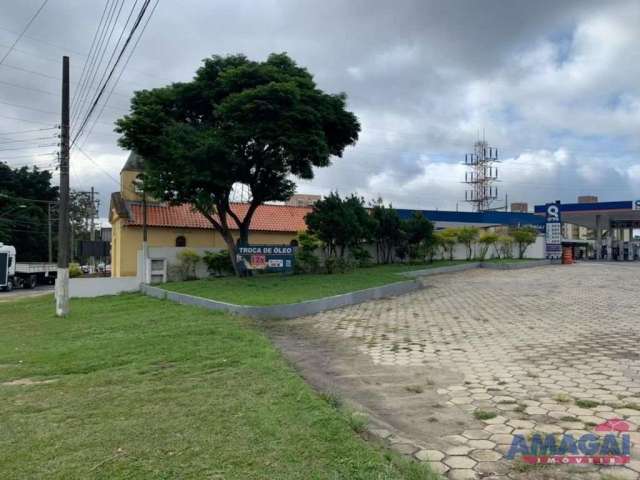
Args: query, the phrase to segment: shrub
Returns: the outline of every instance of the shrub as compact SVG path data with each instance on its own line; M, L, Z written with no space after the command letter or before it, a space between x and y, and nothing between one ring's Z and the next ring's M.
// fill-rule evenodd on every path
M201 259L201 257L193 250L189 249L185 249L177 254L177 261L176 270L177 272L183 280L192 280L196 278L196 268Z
M218 252L210 251L206 251L203 257L203 261L207 266L208 273L212 276L221 276L234 273L233 265L230 258L227 250L223 250Z
M325 267L326 273L330 274L339 273L345 273L349 271L354 270L356 266L354 261L345 257L340 257L330 256L325 259Z
M532 227L523 227L512 230L509 234L517 245L518 249L518 258L523 259L526 251L528 247L536 241L537 233L536 229Z
M437 233L438 242L442 249L443 253L443 260L445 254L447 255L449 260L451 261L453 260L454 252L455 247L458 242L458 229L453 228L449 228Z
M479 233L479 229L476 227L460 227L457 231L457 240L465 246L466 250L466 259L470 261L473 257L473 243L477 240Z
M320 269L320 261L316 253L316 252L320 245L320 242L316 236L307 232L301 232L297 235L298 246L295 256L294 269L296 273L317 273Z
M369 251L362 247L357 247L352 249L351 253L355 261L359 267L367 267L371 265L372 261L372 256Z
M487 254L489 250L493 245L494 249L498 240L498 235L492 232L484 232L480 237L478 241L480 248L478 256L480 260L485 260Z
M513 239L509 236L501 236L498 238L498 242L500 257L507 259L513 258Z
M69 266L69 277L72 278L76 278L82 276L83 273L79 264L77 263L70 263Z

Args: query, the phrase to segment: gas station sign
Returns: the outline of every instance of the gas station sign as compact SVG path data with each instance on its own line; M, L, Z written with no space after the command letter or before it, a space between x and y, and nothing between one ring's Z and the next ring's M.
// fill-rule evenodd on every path
M633 209L636 210L640 210L640 200L635 200L633 204Z
M545 244L546 258L551 259L560 259L562 254L562 227L560 209L560 202L555 203L550 203L545 205L546 221Z

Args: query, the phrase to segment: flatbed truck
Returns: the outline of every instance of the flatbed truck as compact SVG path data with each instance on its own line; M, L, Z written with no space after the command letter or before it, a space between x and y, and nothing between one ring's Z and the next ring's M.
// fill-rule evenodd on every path
M24 288L28 289L33 288L41 284L46 284L50 285L54 284L57 273L57 266L55 263L39 262L16 262L16 251L15 247L0 243L0 290L5 291L10 291L16 288Z

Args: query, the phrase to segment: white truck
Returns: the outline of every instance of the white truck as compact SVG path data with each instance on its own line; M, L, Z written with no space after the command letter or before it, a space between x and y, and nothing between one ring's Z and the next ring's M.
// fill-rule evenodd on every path
M10 291L14 288L34 288L40 284L47 284L52 285L55 281L57 270L57 265L53 263L32 262L26 263L16 263L16 251L15 247L0 243L0 290L6 291Z

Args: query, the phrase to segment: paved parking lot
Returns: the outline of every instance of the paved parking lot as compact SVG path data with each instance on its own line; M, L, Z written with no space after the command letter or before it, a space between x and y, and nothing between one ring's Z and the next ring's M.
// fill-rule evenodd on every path
M307 378L321 388L334 390L366 411L372 419L375 432L402 452L427 462L452 479L493 478L602 478L639 479L640 463L640 432L640 265L594 263L569 266L550 266L514 271L477 270L425 278L426 289L407 295L335 310L273 327L274 338ZM626 467L528 468L503 458L515 433L529 438L535 433L572 433L576 438L609 419L626 419L631 429L632 450L631 461ZM498 414L484 421L473 416L479 410Z

